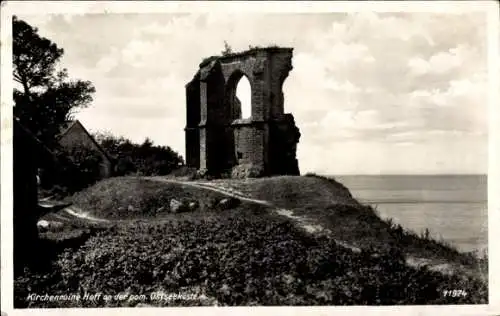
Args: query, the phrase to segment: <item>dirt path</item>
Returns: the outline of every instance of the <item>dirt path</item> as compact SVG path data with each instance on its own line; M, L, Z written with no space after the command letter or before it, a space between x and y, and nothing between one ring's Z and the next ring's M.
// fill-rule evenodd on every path
M91 215L87 212L85 212L78 208L72 207L68 207L64 209L65 212L75 217L79 217L78 218L87 220L93 222L110 222L110 220L105 219L97 218Z
M296 216L292 210L275 207L270 201L256 199L246 195L234 188L224 187L219 183L212 183L188 181L181 181L157 177L148 177L145 179L168 183L172 183L194 187L196 188L209 190L220 193L229 197L240 199L240 200L265 206L271 208L276 214L293 220L303 229L307 232L313 234L329 234L330 230L324 227L312 219L304 216ZM353 245L351 245L341 241L336 241L337 244L343 247L348 248L356 252L360 252L361 249Z
M232 187L226 183L214 182L210 182L182 181L157 177L146 177L146 179L168 183L172 183L194 187L201 189L206 189L226 195L226 196L240 199L240 200L258 204L272 208L275 213L293 220L302 228L309 233L314 234L328 234L332 232L313 219L308 217L294 215L293 210L279 208L275 206L269 201L256 199L245 194ZM477 275L477 272L470 270L463 266L449 263L441 261L418 257L408 254L406 261L407 265L417 268L426 265L429 270L435 271L444 274L459 274L464 273ZM342 241L336 240L338 245L356 252L361 252L360 248Z
M92 222L110 222L110 220L98 218L93 216L77 207L69 205L59 208L57 203L52 201L49 199L40 200L39 205L45 208L52 208L55 210L46 214L50 214L55 217L59 219L68 219L58 214L62 211L67 215Z
M247 195L232 187L226 183L189 181L176 180L159 177L144 177L144 179L167 183L172 183L184 186L188 186L205 190L210 190L224 195L230 197L236 198L240 200L265 206L271 208L276 214L293 220L296 224L307 232L313 234L331 234L330 230L324 227L314 219L309 217L294 215L293 210L285 209L274 206L271 202L264 200L260 200ZM429 269L440 272L444 274L464 273L469 273L467 268L440 261L432 261L427 258L416 257L409 254L406 261L409 266L418 267L423 265L427 265ZM90 213L73 206L70 206L63 209L65 215L69 215L77 218L81 220L86 220L92 223L101 222L111 222L110 220L93 217ZM337 239L336 241L337 244L342 247L347 248L355 252L361 252L360 248ZM42 203L49 206L52 202L50 200L46 200Z

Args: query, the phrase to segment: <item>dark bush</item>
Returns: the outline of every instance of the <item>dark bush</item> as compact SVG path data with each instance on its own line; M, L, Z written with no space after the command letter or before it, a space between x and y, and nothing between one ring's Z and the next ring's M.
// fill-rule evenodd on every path
M168 146L162 146L154 145L152 141L148 138L141 144L137 144L123 137L116 137L108 133L101 133L94 136L100 145L115 159L115 175L119 176L133 174L139 174L148 176L157 175L167 175L184 164L182 157Z
M190 221L154 223L136 222L99 233L91 238L77 251L68 250L55 262L53 272L15 279L15 293L19 307L96 306L132 306L136 303L126 301L70 302L21 302L28 286L33 292L57 294L61 293L100 292L113 295L125 291L133 295L144 294L148 297L151 292L161 289L167 293L175 293L187 288L201 288L202 293L223 305L367 305L483 303L487 300L487 288L485 284L466 276L446 276L428 270L424 267L419 269L408 267L400 253L396 251L376 252L367 250L357 253L337 245L335 240L325 237L313 237L297 230L291 222L264 215L257 217L241 216L236 210L231 217L227 215L199 223ZM173 305L201 305L203 301L154 301L147 299L144 303L160 306ZM443 295L443 289L467 289L468 296L452 298Z
M91 149L84 147L74 147L67 149L58 147L54 149L57 160L57 164L48 167L43 169L41 177L42 181L42 189L45 195L55 195L61 197L81 190L86 187L93 184L100 179L102 158L99 153Z

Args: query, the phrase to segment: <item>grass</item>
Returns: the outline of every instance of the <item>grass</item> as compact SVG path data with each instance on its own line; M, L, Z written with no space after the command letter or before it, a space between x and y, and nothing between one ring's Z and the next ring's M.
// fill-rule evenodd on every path
M197 169L192 167L182 166L180 167L175 169L166 176L168 178L174 178L186 180L193 180L196 178L197 174Z
M157 217L168 213L170 200L175 199L179 201L197 201L201 211L207 211L213 209L216 203L226 197L222 194L210 191L202 191L193 187L176 184L161 183L136 177L121 177L103 180L92 187L85 190L74 195L71 199L74 205L82 209L90 211L92 215L100 218L109 219L138 219L148 217Z
M434 239L430 234L424 232L420 234L405 229L398 224L393 223L391 219L383 220L377 215L373 208L369 206L332 205L325 209L307 208L295 209L295 214L311 216L318 220L336 236L341 240L359 247L377 249L389 247L396 247L409 256L452 263L466 266L473 270L477 270L480 263L476 257L459 251L451 245L441 240Z
M333 233L338 239L361 248L374 249L392 247L397 247L406 254L418 257L446 261L468 266L473 270L477 270L479 264L484 272L486 259L478 260L477 256L460 252L446 241L433 238L429 232L419 234L405 229L390 219L382 219L374 208L368 205L363 205L354 199L348 189L342 184L331 178L309 173L302 177L297 176L277 177L246 180L231 180L232 186L253 197L269 201L278 207L292 210L295 215L312 218Z
M91 225L84 221L75 221L62 231L44 233L38 253L50 253L43 268L33 265L14 280L15 307L97 307L136 306L139 302L157 306L211 305L346 305L433 304L475 304L487 302L487 284L470 275L444 275L424 267L410 267L405 260L405 250L413 247L423 254L431 255L435 250L442 256L458 260L452 249L432 242L428 237L409 234L390 221L382 221L372 208L363 206L353 200L348 191L332 179L310 177L282 177L234 181L242 191L251 192L255 198L267 199L276 204L319 219L334 232L328 236L309 235L289 220L276 215L264 206L244 202L232 210L215 211L211 204L223 196L215 192L174 184L149 181L138 178L126 177L105 180L73 196L74 204L100 217L121 220ZM28 294L82 294L87 292L111 295L144 295L144 300L123 300L37 301L25 300ZM204 206L194 212L176 214L164 213L155 211L166 204L169 198L196 199ZM170 293L185 292L197 294L195 300L152 300L149 294L159 291ZM342 236L351 241L358 241L363 247L361 253L339 246L336 241ZM442 291L451 289L466 289L467 296L445 297ZM72 236L73 231L83 231Z
M208 219L153 222L149 221L135 221L103 230L90 237L78 250L67 249L54 261L51 271L44 274L28 274L15 282L16 307L71 307L136 306L140 301L79 301L27 302L22 299L30 293L44 294L101 293L113 296L120 293L146 296L143 302L154 306L199 305L216 302L220 305L356 305L482 303L486 298L486 288L479 282L464 276L447 277L424 268L416 269L406 266L402 258L393 253L353 252L337 245L333 240L326 237L313 237L296 228L291 222L271 215L262 207L247 205ZM158 291L173 293L188 291L207 298L190 301L157 301L149 299L149 293ZM465 298L447 298L441 292L450 288L465 288L473 294Z
M330 179L305 176L277 176L273 177L240 180L218 180L223 183L229 183L238 190L257 199L266 200L278 207L290 209L309 208L315 207L319 209L326 208L333 204L339 204L360 205L357 201L353 199L350 193L345 187Z

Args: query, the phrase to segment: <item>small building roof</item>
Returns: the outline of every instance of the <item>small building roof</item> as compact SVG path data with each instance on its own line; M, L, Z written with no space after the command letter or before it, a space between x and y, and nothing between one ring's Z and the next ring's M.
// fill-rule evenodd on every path
M70 130L77 126L79 126L84 132L91 140L98 149L110 162L113 162L113 158L109 156L109 155L95 139L87 130L79 120L68 120L70 121L65 121L65 122L62 127L60 132L56 138L60 140L65 137Z

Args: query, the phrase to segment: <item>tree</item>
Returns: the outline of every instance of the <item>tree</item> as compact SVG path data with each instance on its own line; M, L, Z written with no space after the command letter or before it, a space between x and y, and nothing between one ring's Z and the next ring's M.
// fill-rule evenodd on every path
M48 39L40 36L37 29L14 16L13 21L13 76L15 81L19 83L22 89L14 88L14 115L39 138L46 143L51 143L58 132L62 123L70 118L77 109L87 107L90 103L95 89L91 82L80 80L70 80L67 69L57 70L57 64L63 55L64 50Z
M116 163L116 169L115 171L117 175L124 175L138 172L145 175L166 175L184 163L183 158L176 152L169 147L154 145L151 139L146 138L142 144L136 144L123 137L116 137L109 133L97 133L94 137L103 149L115 159Z
M75 180L77 184L76 190L80 190L83 188L96 182L100 177L102 158L99 153L92 149L80 146L76 146L66 149L66 153L65 153L70 160L77 171L78 175L77 177L72 177L69 183L74 185Z
M225 56L229 55L233 53L233 51L231 47L227 42L228 41L224 41L224 50L220 53L224 56Z

